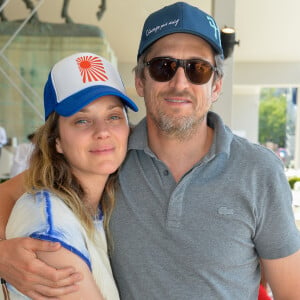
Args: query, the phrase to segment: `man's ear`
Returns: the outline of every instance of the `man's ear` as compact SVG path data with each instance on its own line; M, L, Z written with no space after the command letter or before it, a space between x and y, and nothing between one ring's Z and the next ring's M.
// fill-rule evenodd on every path
M140 97L144 97L144 84L143 80L139 77L135 76L135 86L137 93Z
M217 78L213 84L212 91L212 102L216 102L218 99L220 95L222 89L223 79L224 78L220 77L218 78Z

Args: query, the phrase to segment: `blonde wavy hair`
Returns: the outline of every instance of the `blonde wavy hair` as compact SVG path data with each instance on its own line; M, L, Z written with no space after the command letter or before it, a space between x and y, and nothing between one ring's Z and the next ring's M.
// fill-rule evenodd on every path
M44 189L48 190L61 198L68 207L72 210L86 230L90 239L94 240L94 236L95 230L93 222L93 216L88 206L83 200L85 192L76 177L72 174L70 166L63 154L56 152L56 139L59 138L58 114L54 112L48 118L45 123L35 133L34 140L35 148L31 157L29 168L25 178L25 184L27 192L34 193L38 190ZM109 237L109 222L115 202L115 192L117 184L117 174L110 175L105 187L104 191L100 200L104 216L104 229Z

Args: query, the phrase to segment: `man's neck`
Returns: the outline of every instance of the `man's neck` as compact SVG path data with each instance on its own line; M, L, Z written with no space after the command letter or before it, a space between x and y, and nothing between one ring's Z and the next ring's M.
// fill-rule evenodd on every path
M209 127L204 123L192 134L183 140L162 134L158 128L152 124L148 124L148 140L150 149L154 152L159 159L165 163L172 174L176 182L178 182L186 172L187 172L208 153L209 150L213 141L213 129Z

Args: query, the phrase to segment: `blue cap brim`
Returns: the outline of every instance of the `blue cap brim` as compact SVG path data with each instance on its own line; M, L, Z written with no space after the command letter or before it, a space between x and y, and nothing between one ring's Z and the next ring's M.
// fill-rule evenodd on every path
M58 114L66 117L70 116L76 113L84 107L93 101L99 98L104 96L111 95L118 96L125 106L129 107L131 109L136 112L138 111L138 108L134 102L128 97L124 94L119 91L118 90L108 86L92 86L78 92L72 95L65 99L61 102L57 104L54 109Z

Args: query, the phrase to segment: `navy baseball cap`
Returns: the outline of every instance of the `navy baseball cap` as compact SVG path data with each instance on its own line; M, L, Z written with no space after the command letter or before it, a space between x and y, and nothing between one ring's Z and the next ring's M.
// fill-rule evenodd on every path
M137 105L126 95L124 86L121 78L116 68L108 61L102 57L92 53L83 52L74 54L63 59L54 65L50 72L44 88L44 99L45 121L51 113L55 111L60 115L67 117L74 114L93 101L103 96L110 95L118 96L124 105L135 111L139 111Z
M220 31L213 17L196 7L183 2L178 2L171 5L163 7L163 8L149 15L144 24L140 43L137 58L152 44L159 39L167 35L175 33L188 33L193 34L202 38L209 43L218 54L223 55L223 51L220 36Z

